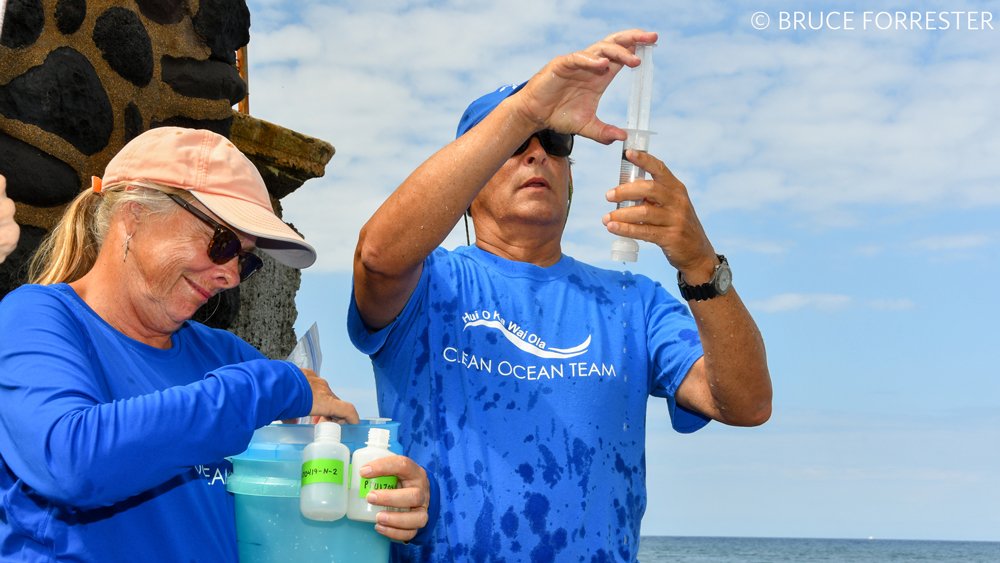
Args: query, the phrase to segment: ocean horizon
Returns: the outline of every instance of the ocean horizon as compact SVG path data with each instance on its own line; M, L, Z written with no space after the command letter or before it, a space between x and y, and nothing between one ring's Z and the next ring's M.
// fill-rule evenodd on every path
M801 563L822 562L879 563L887 561L900 562L932 562L993 563L1000 562L1000 542L990 541L911 540L870 538L800 538L678 536L641 536L638 560L643 563L687 562L696 563L759 563L790 562Z

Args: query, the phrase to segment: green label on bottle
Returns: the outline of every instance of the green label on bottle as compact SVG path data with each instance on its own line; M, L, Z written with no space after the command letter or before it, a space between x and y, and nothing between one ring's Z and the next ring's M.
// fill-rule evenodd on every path
M367 479L365 478L361 478L359 491L359 498L366 498L368 493L372 491L391 489L397 488L398 478L395 476L384 476Z
M335 459L314 459L303 463L302 467L301 486L316 483L332 483L343 485L345 472L344 469L344 461Z

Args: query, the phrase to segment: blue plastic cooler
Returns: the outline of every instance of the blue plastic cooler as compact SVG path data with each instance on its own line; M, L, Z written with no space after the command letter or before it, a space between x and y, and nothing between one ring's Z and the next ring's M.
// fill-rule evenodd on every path
M354 521L345 518L332 522L315 521L302 517L299 508L299 496L301 473L301 458L304 447L313 440L314 426L310 424L273 424L255 431L247 451L231 458L234 470L227 482L227 490L235 495L236 524L240 563L274 563L292 561L299 563L386 563L389 557L390 543L388 539L374 531L374 524ZM402 453L397 437L398 424L387 419L363 419L359 425L342 425L342 442L352 451L365 446L369 428L384 428L390 431L390 450L395 453Z

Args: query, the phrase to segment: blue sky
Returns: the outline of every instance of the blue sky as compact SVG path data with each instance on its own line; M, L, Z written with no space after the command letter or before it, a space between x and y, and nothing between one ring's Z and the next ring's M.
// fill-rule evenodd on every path
M577 50L621 28L640 27L661 33L654 55L653 152L685 182L715 247L730 258L736 286L764 333L775 390L774 415L761 429L735 429L716 424L688 437L671 432L662 400L649 402L647 445L650 499L642 534L1000 540L1000 372L996 361L1000 304L994 288L1000 269L1000 2L852 2L508 1L366 1L251 0L250 105L253 115L331 142L337 149L324 177L310 181L283 201L285 215L321 252L318 264L303 274L297 331L319 322L324 358L323 376L365 416L377 413L369 361L350 346L344 325L357 230L391 191L428 156L452 139L458 118L470 100L500 85L527 79L554 55ZM611 269L610 240L599 219L610 208L602 195L618 178L620 147L579 141L574 154L575 196L563 252ZM656 248L644 244L633 270L660 280L675 296L674 274ZM598 114L607 121L624 125L629 79L623 73L606 95ZM465 244L457 230L444 245ZM784 29L797 16L807 29Z

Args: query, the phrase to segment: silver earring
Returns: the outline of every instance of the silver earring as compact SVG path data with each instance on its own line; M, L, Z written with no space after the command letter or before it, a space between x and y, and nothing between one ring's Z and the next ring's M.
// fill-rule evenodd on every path
M123 258L123 263L126 260L129 252L129 244L134 234L128 234L123 244L124 253Z

